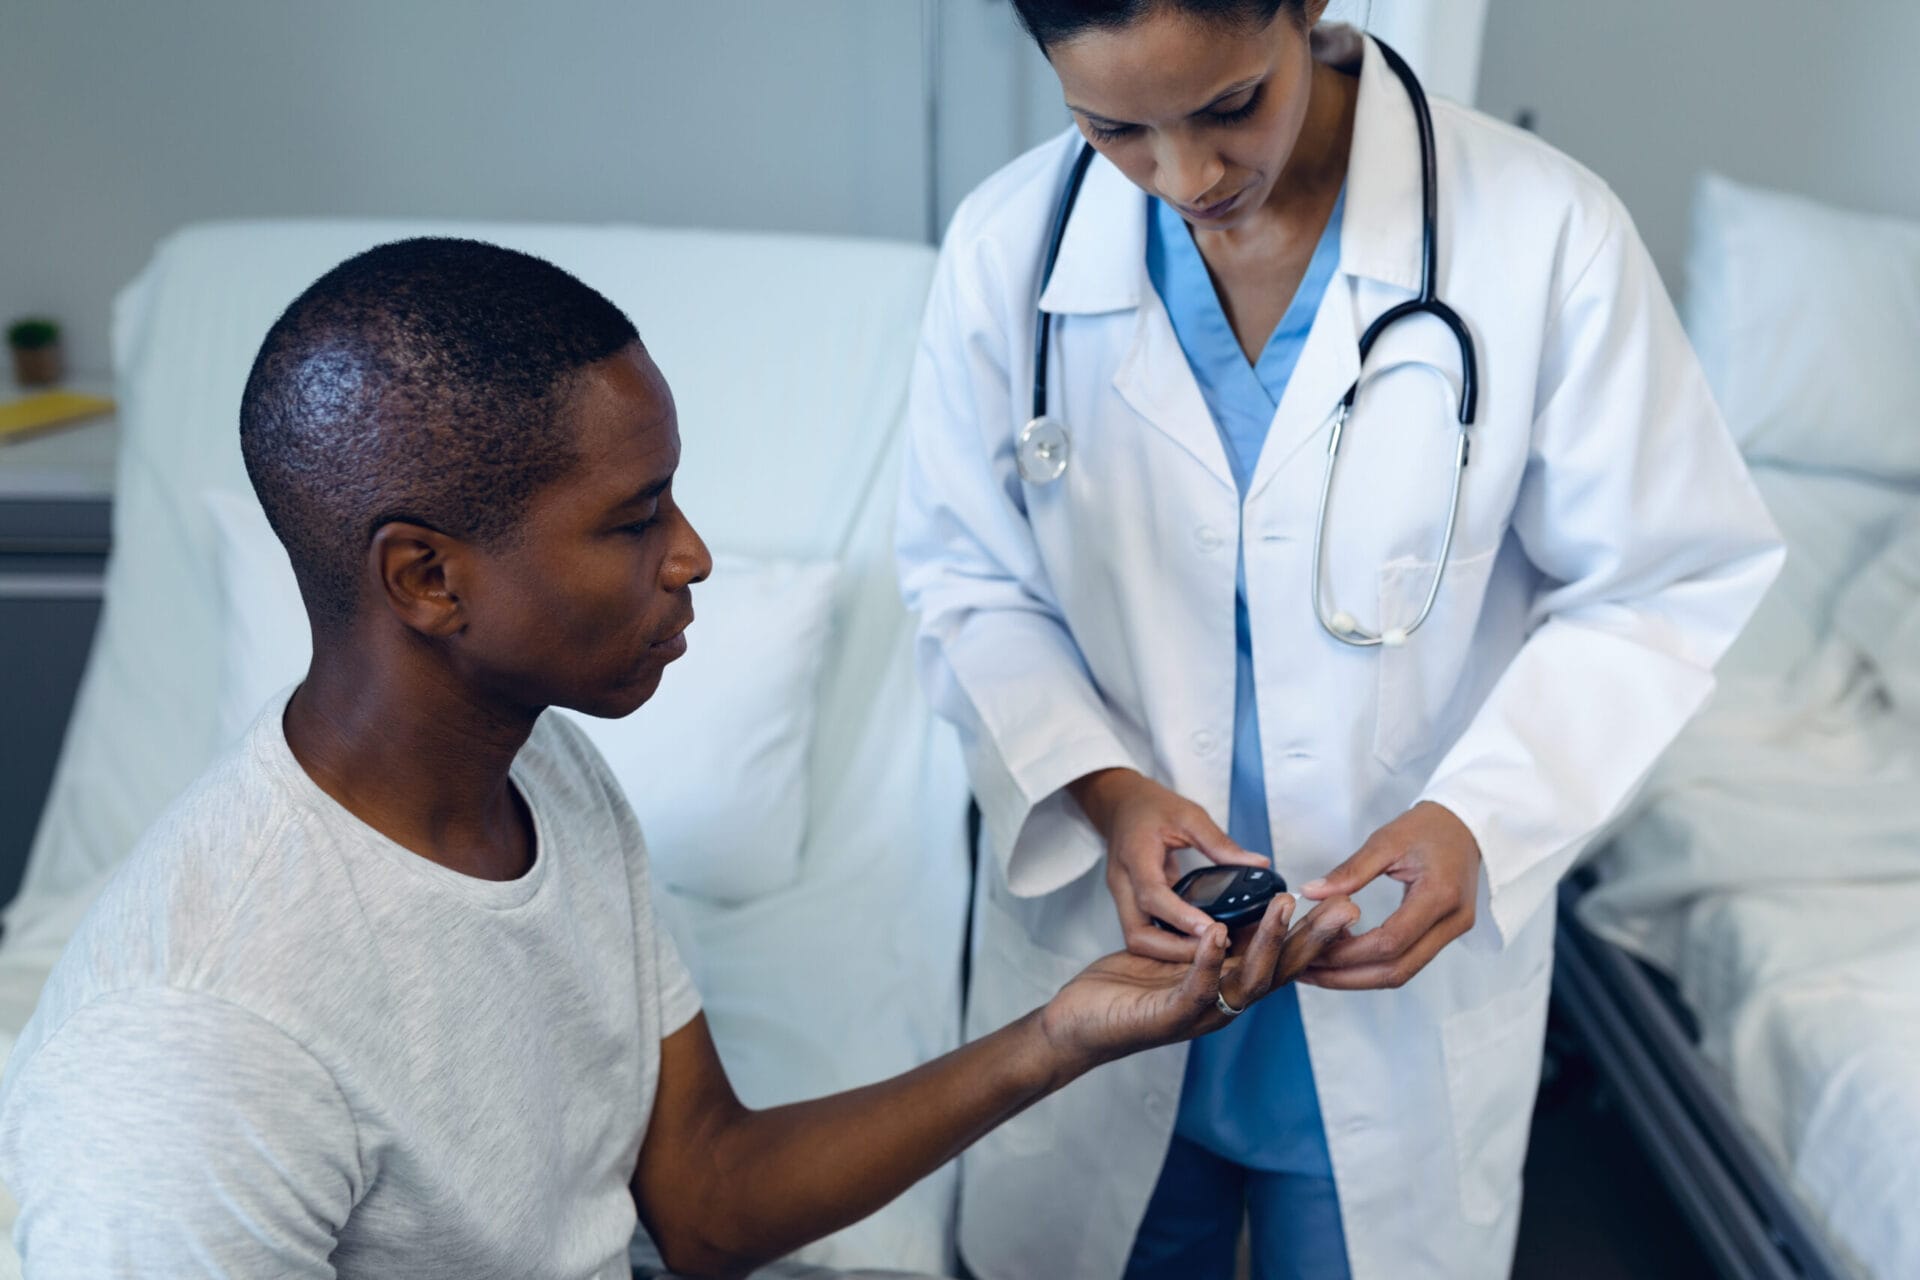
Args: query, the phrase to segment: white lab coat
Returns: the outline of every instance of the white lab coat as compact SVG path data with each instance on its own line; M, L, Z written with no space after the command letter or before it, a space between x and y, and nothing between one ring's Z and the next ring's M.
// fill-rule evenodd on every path
M1370 319L1418 292L1421 231L1417 134L1404 89L1366 44L1338 264L1242 504L1217 432L1145 269L1147 198L1103 159L1093 163L1042 306L1055 315L1052 410L1072 431L1072 463L1058 484L1026 485L1015 470L1014 436L1030 415L1034 305L1047 229L1079 137L1070 133L1017 160L973 193L956 215L939 263L910 397L910 453L897 534L904 593L920 617L919 668L936 707L959 726L985 821L969 1035L983 1034L1044 1001L1087 961L1122 944L1097 835L1061 788L1092 769L1127 764L1226 819L1233 738L1235 541L1243 535L1259 720L1277 869L1295 886L1343 861L1378 826L1424 798L1446 805L1475 833L1484 856L1477 924L1402 989L1347 994L1302 987L1300 998L1355 1280L1496 1276L1509 1269L1548 998L1556 882L1710 693L1713 668L1777 572L1784 555L1630 218L1603 183L1534 138L1456 105L1437 100L1440 295L1461 313L1480 344L1480 403L1453 554L1432 617L1402 648L1356 649L1327 637L1309 605L1313 525L1332 412L1359 370L1357 339ZM960 1246L979 1276L1111 1279L1120 1274L1170 1139L1186 1050L1173 1046L1102 1068L983 1139L963 1162ZM1372 628L1403 622L1419 607L1438 545L1455 440L1449 388L1414 370L1370 380L1348 427L1329 521L1327 575L1333 602ZM1367 362L1371 372L1410 358L1457 371L1454 341L1437 323L1396 325ZM1399 885L1381 880L1357 897L1368 928L1398 905ZM1352 34L1321 32L1322 57L1357 57Z

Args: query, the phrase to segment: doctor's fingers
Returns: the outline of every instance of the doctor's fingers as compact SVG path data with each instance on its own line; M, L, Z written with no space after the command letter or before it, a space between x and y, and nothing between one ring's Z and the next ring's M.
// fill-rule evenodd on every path
M1334 895L1351 896L1393 867L1406 852L1406 846L1390 825L1373 834L1354 854L1325 876L1303 885L1300 890L1303 896L1320 899Z
M1150 873L1144 877L1136 876L1124 862L1110 859L1107 874L1108 887L1113 898L1127 949L1137 955L1181 964L1191 961L1196 949L1195 937L1214 923L1211 918L1177 897L1163 880ZM1155 917L1189 933L1170 933L1152 924Z
M1355 990L1398 989L1416 975L1449 943L1466 932L1471 923L1472 913L1464 909L1447 917L1417 941L1414 946L1394 960L1382 963L1335 967L1316 964L1296 978L1298 982L1330 990Z
M1407 887L1400 906L1375 928L1354 937L1338 940L1326 950L1315 964L1317 970L1390 964L1408 954L1435 931L1451 925L1457 915L1466 919L1449 937L1459 935L1471 921L1471 903L1464 901L1456 889L1437 879L1418 879Z
M1184 806L1177 823L1177 838L1168 840L1169 848L1191 847L1218 864L1265 867L1270 865L1270 859L1242 847L1223 831L1200 806L1188 800Z

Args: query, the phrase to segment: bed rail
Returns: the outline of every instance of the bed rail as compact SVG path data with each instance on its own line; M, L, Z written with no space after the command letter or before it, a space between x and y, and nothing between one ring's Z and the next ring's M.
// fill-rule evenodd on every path
M1587 1043L1598 1071L1621 1104L1619 1108L1721 1274L1731 1280L1848 1280L1855 1272L1841 1261L1779 1170L1735 1113L1678 1014L1638 960L1584 928L1573 910L1583 888L1571 878L1561 886L1553 991L1569 1021Z

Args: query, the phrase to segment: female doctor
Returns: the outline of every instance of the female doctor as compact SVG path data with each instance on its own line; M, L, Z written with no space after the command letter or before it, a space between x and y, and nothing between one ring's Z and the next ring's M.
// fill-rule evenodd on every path
M1509 1268L1548 996L1556 882L1710 692L1711 670L1775 575L1783 555L1640 240L1608 188L1536 139L1445 101L1430 104L1391 50L1346 28L1315 29L1325 0L1014 0L1058 76L1077 128L1006 166L957 211L938 264L914 379L898 554L926 688L963 737L990 857L979 895L969 1035L998 1026L1118 941L1149 956L1185 957L1205 916L1169 888L1191 862L1271 865L1307 900L1353 894L1363 923L1302 980L1210 1039L1140 1057L1068 1089L982 1142L963 1165L961 1251L980 1277L1226 1277L1248 1215L1259 1276L1491 1277Z

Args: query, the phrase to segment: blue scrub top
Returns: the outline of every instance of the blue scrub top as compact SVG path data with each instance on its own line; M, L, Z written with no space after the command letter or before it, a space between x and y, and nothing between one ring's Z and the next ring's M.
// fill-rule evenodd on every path
M1249 364L1217 295L1210 274L1186 224L1173 209L1156 199L1148 222L1147 261L1150 276L1218 429L1243 502L1268 431L1339 261L1343 188L1295 295L1256 363ZM1239 1164L1263 1170L1331 1177L1331 1167L1295 990L1288 985L1225 1028L1192 1044L1176 1125L1179 1135ZM1243 848L1272 857L1271 836L1254 691L1251 631L1247 605L1243 527L1237 566L1235 625L1237 666L1228 833Z

